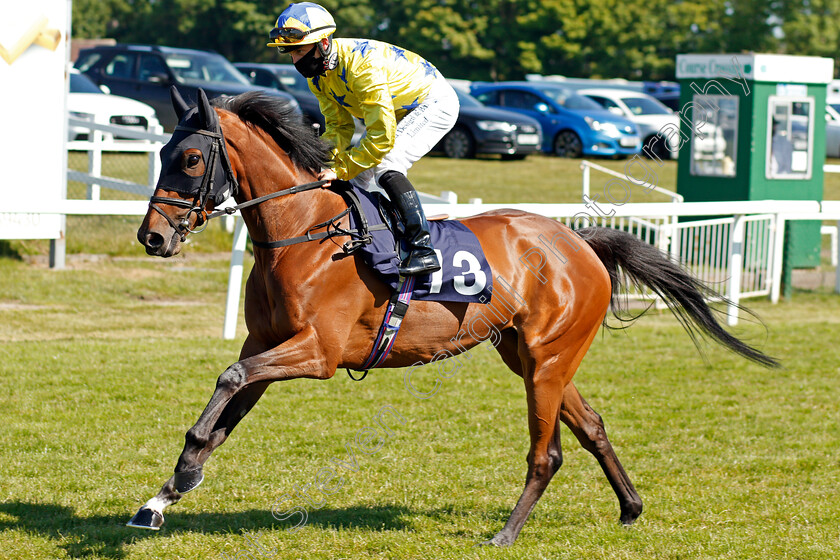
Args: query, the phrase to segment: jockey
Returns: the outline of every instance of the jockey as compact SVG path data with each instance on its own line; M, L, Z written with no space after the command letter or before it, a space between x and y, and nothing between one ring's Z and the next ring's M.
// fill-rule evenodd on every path
M412 164L432 149L453 126L458 116L459 102L453 89L432 64L410 51L380 41L357 39L332 38L337 26L327 9L310 2L291 3L282 13L270 35L268 46L276 46L281 54L290 54L297 70L308 79L310 88L318 99L326 123L322 138L334 146L333 169L322 172L320 178L347 180L356 186L367 189L377 184L386 192L398 211L404 224L410 254L398 266L401 275L419 275L440 270L440 263L432 247L427 223L418 195L405 175ZM357 146L351 146L355 116L365 124L365 133Z

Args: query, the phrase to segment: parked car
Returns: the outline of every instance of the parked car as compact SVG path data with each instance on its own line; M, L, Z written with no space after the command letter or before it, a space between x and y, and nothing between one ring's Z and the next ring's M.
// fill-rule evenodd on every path
M826 100L826 104L831 107L840 114L840 97L829 95Z
M94 84L89 78L75 70L71 70L67 106L69 115L76 118L94 120L103 123L131 127L146 130L153 126L160 126L154 109L147 104L131 99L115 95L107 94ZM69 126L68 131L68 141L88 139L90 132L89 128ZM104 133L105 139L113 139L111 133Z
M669 124L679 131L680 123L679 116L666 106L653 97L643 93L626 90L599 88L597 89L581 89L576 92L591 99L610 112L634 122L638 128L642 141L642 146L649 146L650 152L661 160L678 157L679 136L669 133L667 128ZM665 129L664 135L659 133Z
M317 123L322 131L325 124L317 98L309 88L308 82L295 68L293 64L239 63L234 63L235 67L254 85L280 90L294 96L300 106L303 113L311 123Z
M642 93L645 93L656 99L670 109L676 112L680 112L680 84L673 82L643 82Z
M833 158L840 158L840 114L832 105L826 105L826 156Z
M470 92L485 105L518 112L539 120L543 134L542 151L564 157L596 156L629 156L639 153L642 147L637 127L631 121L608 112L590 99L580 95L557 82L520 82L474 83Z
M283 98L300 114L300 107L292 95L274 89L255 87L231 64L219 54L198 50L153 46L119 44L111 46L100 46L81 50L75 65L78 70L89 77L95 84L107 86L112 94L121 95L146 103L154 108L161 123L167 131L173 130L178 121L171 103L169 91L171 85L176 85L188 103L197 101L197 89L202 87L209 98L225 95L236 95L255 89Z
M317 98L309 88L307 80L296 69L293 64L257 63L236 63L233 65L244 74L254 85L272 88L288 93L294 96L300 106L305 118L311 123L319 125L319 135L325 131L325 121ZM355 131L350 144L356 145L366 130L359 119L354 119Z
M539 151L542 139L541 129L538 121L511 111L506 111L486 107L463 90L455 87L460 103L460 108L457 121L453 128L432 151L442 152L449 158L470 158L478 154L501 154L503 159L523 159L528 155Z

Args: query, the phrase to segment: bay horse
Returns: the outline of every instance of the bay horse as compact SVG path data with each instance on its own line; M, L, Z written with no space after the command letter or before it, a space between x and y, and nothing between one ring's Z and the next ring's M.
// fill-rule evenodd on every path
M173 475L130 521L129 526L157 529L164 523L163 511L203 481L203 465L273 382L297 378L330 379L338 368L360 369L369 353L392 292L355 254L346 255L339 244L327 240L271 248L270 243L308 233L313 225L334 221L347 230L346 201L330 188L297 189L296 185L313 183L321 170L329 164L330 150L287 106L264 94L252 92L210 103L201 91L197 107L189 107L173 87L172 98L180 123L161 153L162 173L137 236L149 255L176 256L188 234L207 220L207 213L231 195L243 207L241 213L253 241L254 264L246 285L245 312L248 334L237 361L219 376L213 395L195 425L188 432ZM727 333L703 299L708 289L658 249L622 231L590 227L575 232L554 219L511 209L485 213L461 220L480 241L499 287L486 304L413 301L391 352L381 367L399 368L465 352L497 332L492 342L508 367L524 380L530 441L525 487L506 524L486 545L512 545L562 461L559 422L567 425L583 447L598 460L618 499L621 523L631 525L643 511L641 500L607 438L602 419L582 397L571 380L613 305L618 303L626 277L657 292L677 315L693 340L705 336L752 361L774 368L776 360ZM535 254L544 260L538 269Z

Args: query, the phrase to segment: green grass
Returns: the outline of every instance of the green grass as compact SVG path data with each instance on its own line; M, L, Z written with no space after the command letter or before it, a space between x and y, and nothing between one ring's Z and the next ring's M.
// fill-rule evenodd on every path
M403 388L401 370L374 371L363 383L352 382L341 371L329 383L303 380L275 384L206 466L206 483L167 511L167 523L159 534L122 527L136 508L157 491L174 466L185 433L206 403L218 374L235 359L241 341L220 341L225 262L197 258L179 261L123 260L78 264L60 273L1 259L0 401L5 429L0 436L0 461L6 468L0 483L0 558L219 558L248 550L245 534L256 535L279 558L832 558L840 552L836 496L840 365L834 341L840 320L837 297L821 293L797 293L793 303L772 306L760 300L753 303L770 330L747 324L738 331L784 361L787 369L769 372L709 347L707 366L671 316L654 312L627 331L600 336L575 379L582 393L604 417L613 442L647 507L634 529L618 527L616 500L596 462L563 430L565 461L513 549L500 551L472 547L501 528L522 487L528 445L522 382L482 347L472 351L473 360L427 401L416 400ZM345 458L344 447L388 403L406 419L377 453L359 457L359 472L345 475L344 486L296 534L270 516L271 505L286 493L310 483L332 457ZM431 376L421 371L416 384L431 383Z
M582 172L579 161L546 156L531 156L521 161L505 161L491 157L454 162L443 157L425 157L413 166L408 175L419 190L437 195L445 189L458 193L459 201L465 203L471 198L481 198L484 203L581 203ZM667 161L658 175L658 186L675 191L676 177L676 161ZM667 197L655 193L646 195L641 188L631 194L633 202L655 202L668 201ZM591 187L593 192L599 192L611 177L598 171L592 171ZM594 163L622 173L628 160L613 160L595 159Z
M402 383L403 370L376 370L358 384L339 371L330 382L300 380L275 384L206 465L206 482L166 512L165 526L158 534L126 528L124 524L171 474L186 431L195 421L212 393L216 378L235 358L246 333L240 316L237 341L220 340L228 265L223 255L201 253L191 243L180 257L164 260L133 254L70 260L67 270L58 271L7 256L0 259L0 454L0 559L199 559L233 557L280 558L731 559L789 558L823 560L840 555L840 513L835 490L840 474L840 356L836 343L840 319L840 298L829 293L796 291L793 300L774 306L762 299L746 302L764 319L768 330L746 322L735 332L783 361L786 369L770 372L709 346L705 363L671 315L653 311L628 330L599 335L575 379L582 394L604 418L615 449L646 505L633 529L619 527L617 501L597 463L563 427L564 462L513 548L499 551L473 546L501 529L523 486L528 442L523 383L483 346L471 351L473 359L428 400L413 399ZM414 182L430 193L445 170L460 169L437 190L454 189L463 199L479 195L486 201L571 201L580 183L575 163L539 157L522 162L476 161L458 167L441 158L426 158L417 165ZM359 472L346 474L342 486L295 534L271 516L271 506L285 494L314 481L319 469L346 455L344 447L388 403L406 419L376 453L358 456ZM261 556L245 539L254 534L273 555ZM478 176L516 186L494 190L479 183ZM432 384L430 372L420 371L416 385ZM120 231L114 244L132 242Z

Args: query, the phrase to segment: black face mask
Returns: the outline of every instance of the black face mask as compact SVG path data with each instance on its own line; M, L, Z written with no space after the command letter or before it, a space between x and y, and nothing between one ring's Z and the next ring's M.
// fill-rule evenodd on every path
M315 55L318 47L310 49L310 51L296 62L294 64L299 73L306 78L312 78L325 72L324 60L321 58L316 58Z

